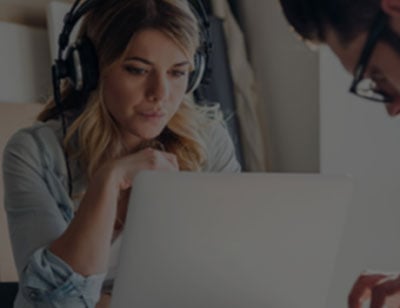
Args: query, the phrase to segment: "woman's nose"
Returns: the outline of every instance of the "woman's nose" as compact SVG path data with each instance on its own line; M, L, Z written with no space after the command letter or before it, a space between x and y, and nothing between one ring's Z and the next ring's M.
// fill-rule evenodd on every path
M164 100L169 94L169 86L167 77L160 74L155 73L148 81L147 94L147 96L151 102L160 102Z

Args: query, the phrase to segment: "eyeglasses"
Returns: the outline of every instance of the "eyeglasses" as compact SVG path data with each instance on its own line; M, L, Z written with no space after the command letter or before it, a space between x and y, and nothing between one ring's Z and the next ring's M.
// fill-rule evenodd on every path
M372 78L366 77L364 75L373 51L379 39L384 35L386 30L388 30L387 16L383 11L379 12L372 25L368 36L354 73L354 78L349 91L354 94L365 99L385 103L389 103L393 101L393 97L382 89L379 88L377 81Z

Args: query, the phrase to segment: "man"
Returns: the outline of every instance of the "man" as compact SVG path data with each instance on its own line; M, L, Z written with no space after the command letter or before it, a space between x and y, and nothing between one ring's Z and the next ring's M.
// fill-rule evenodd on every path
M306 41L327 44L341 61L343 65L354 77L349 91L364 98L384 103L390 116L400 115L400 0L280 0L285 16L298 34ZM365 272L359 276L349 295L348 302L350 308L360 308L365 300L370 300L370 308L400 307L400 274L372 273Z

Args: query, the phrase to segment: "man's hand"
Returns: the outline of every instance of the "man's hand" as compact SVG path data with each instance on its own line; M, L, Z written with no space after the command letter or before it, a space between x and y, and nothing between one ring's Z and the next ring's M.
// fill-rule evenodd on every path
M378 273L365 272L358 277L349 295L348 300L349 308L362 308L363 302L370 300L370 304L369 308L400 308L400 277L399 273L394 273L390 274L384 273Z

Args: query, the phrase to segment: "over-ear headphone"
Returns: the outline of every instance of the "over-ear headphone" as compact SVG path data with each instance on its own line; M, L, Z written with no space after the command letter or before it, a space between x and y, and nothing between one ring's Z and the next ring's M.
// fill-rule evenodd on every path
M83 37L71 45L69 43L71 33L80 18L96 5L100 0L87 0L79 6L80 0L76 0L71 9L66 15L64 21L64 25L58 40L58 56L53 67L53 84L58 83L63 79L67 78L76 91L87 93L95 89L98 83L99 73L98 61L96 51L93 44L88 37ZM207 72L208 64L212 46L210 34L210 25L205 7L201 0L187 0L199 22L200 30L200 46L194 56L194 69L189 76L188 84L186 92L189 93L195 90L205 78Z

